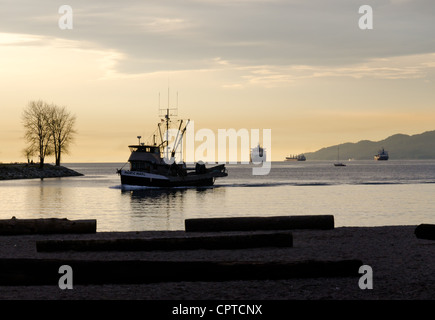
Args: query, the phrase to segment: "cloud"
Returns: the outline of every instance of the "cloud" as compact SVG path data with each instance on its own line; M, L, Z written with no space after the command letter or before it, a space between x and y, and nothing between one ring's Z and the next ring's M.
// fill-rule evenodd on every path
M161 33L172 33L181 31L189 28L191 23L183 19L175 18L169 18L153 17L148 19L143 25L143 29L147 32L154 33L152 32Z
M52 3L42 3L29 0L23 0L18 4L13 1L3 1L0 7L0 29L7 33L15 33L52 38L62 38L87 48L92 45L99 50L103 49L120 54L111 61L111 67L119 74L138 74L187 69L194 70L212 68L209 62L217 57L239 67L259 68L252 73L250 82L282 82L293 81L293 77L288 75L288 69L297 66L317 66L322 70L316 75L331 74L327 67L341 68L341 73L347 73L345 66L368 63L378 59L435 52L435 41L432 34L435 29L435 6L431 0L402 1L404 0L365 1L374 8L374 30L362 31L358 27L360 1L346 1L342 0L324 1L277 0L199 1L190 0L170 1L94 1L76 0L69 3L74 13L74 30L60 31L57 24L58 6ZM362 69L355 73L361 76L377 70L385 76L395 77L400 74L416 75L419 71L409 68L404 71L390 69ZM270 75L254 74L264 66L271 66ZM287 72L278 72L283 67Z
M255 65L249 66L237 65L228 61L221 64L219 58L217 61L219 70L228 72L235 71L237 78L233 78L231 83L225 83L222 87L229 88L242 88L250 86L275 87L286 86L312 79L326 79L330 78L355 79L380 79L389 80L435 78L435 54L422 54L417 55L370 59L371 60L344 66L316 65L290 65L286 66L266 65Z

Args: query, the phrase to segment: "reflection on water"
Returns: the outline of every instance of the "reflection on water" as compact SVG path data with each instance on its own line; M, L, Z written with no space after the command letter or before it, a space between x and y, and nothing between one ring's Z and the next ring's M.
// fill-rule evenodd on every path
M188 188L173 188L175 189L138 187L126 186L128 187L120 187L121 196L128 199L128 208L125 208L132 220L146 221L147 230L180 230L184 229L184 221L186 218L185 213L194 211L200 209L204 202L206 195L213 192L214 187Z
M154 188L140 189L130 190L125 188L121 188L121 194L124 196L131 196L132 201L136 201L140 202L155 199L180 198L186 193L186 189L176 189Z
M160 230L164 225L164 229L173 229L172 225L175 223L180 224L179 214L184 211L183 203L186 190L171 190L149 189L127 190L121 189L122 197L129 197L129 212L131 219L139 219L147 221L147 226L153 229L159 229L158 226L160 226Z
M49 181L51 182L46 184L47 180L40 180L39 188L35 188L35 197L28 195L28 198L38 198L37 192L39 195L39 201L35 201L35 203L31 203L27 204L32 206L28 208L38 211L43 216L49 215L54 212L58 212L62 211L63 203L63 195L64 189L58 184L53 184L54 181ZM27 189L27 193L32 193L31 189ZM55 179L60 180L60 177Z
M402 161L383 163L354 161L344 168L338 169L328 162L310 162L304 163L273 163L271 173L267 176L251 176L251 166L228 166L229 176L218 181L214 187L165 189L121 186L119 176L114 173L119 164L79 164L70 168L86 174L80 177L28 180L0 181L0 219L9 219L13 216L19 219L40 218L97 219L97 231L183 230L185 218L252 216L334 214L336 226L366 226L435 223L433 209L435 205L435 161Z

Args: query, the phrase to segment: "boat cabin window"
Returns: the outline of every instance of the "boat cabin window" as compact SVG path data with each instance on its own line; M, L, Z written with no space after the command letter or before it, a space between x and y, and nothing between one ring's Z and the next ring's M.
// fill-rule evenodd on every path
M150 153L159 154L160 152L159 147L155 146L142 146L137 145L133 146L129 146L131 152L139 152Z
M131 164L131 170L136 171L143 171L150 172L152 165L152 164L146 162L138 161L132 161Z

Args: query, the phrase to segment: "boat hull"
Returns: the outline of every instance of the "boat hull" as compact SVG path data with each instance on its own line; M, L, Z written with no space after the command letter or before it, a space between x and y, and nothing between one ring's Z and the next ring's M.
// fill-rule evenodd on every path
M375 155L374 160L379 161L386 161L390 158L387 156L376 156Z
M346 165L342 163L334 163L334 166L339 167L345 167Z
M138 172L123 170L120 171L121 181L121 185L147 186L152 187L161 187L165 188L182 187L211 186L214 186L215 178L219 177L223 177L227 176L227 173L221 172L213 172L201 174L193 174L181 177L182 176L165 176L153 174L148 174L144 172Z
M304 154L298 154L300 155L289 156L285 158L285 161L306 161L306 158Z

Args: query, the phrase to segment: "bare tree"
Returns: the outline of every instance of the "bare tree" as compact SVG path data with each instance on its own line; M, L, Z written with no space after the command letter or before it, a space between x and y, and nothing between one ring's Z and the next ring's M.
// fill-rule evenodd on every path
M31 162L31 158L36 154L36 149L34 144L29 144L22 152L23 154L26 158L28 163L32 162L33 164L33 159Z
M52 134L48 125L48 116L50 108L48 104L40 100L38 101L31 101L23 113L23 123L25 130L25 138L28 143L27 150L33 153L34 151L39 152L40 168L43 168L45 156L52 154L51 142Z
M75 125L76 117L69 112L67 110L65 107L59 107L55 105L51 105L49 109L49 116L48 123L49 129L51 133L56 166L60 166L60 164L62 153L68 153L70 144L73 140L75 133L76 135Z
M40 168L43 168L45 157L54 153L56 165L60 166L62 153L68 153L70 144L73 140L76 133L75 126L76 117L69 112L65 107L59 107L51 103L51 105L39 100L40 101L31 101L23 113L23 122L25 129L25 137L28 143L23 153L28 157L39 153L40 163Z

